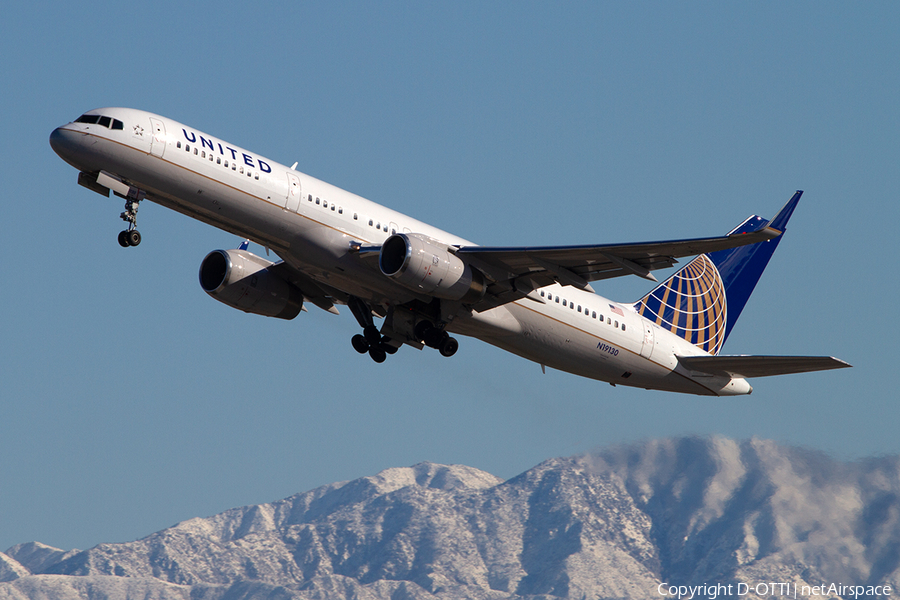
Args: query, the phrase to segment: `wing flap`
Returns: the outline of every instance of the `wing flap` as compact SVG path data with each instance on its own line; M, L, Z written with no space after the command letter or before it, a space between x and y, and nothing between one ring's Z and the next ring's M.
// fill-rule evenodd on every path
M851 367L852 365L834 357L816 356L781 356L759 355L743 355L731 356L727 355L711 356L681 356L677 357L680 364L693 371L698 371L712 375L751 378L818 371Z

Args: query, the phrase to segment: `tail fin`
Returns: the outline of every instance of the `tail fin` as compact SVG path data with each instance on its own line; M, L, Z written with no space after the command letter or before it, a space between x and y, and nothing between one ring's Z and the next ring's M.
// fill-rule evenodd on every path
M700 255L634 305L638 313L713 355L719 353L782 237L778 236L768 241ZM803 192L799 190L770 222L758 216L751 216L728 234L748 233L767 226L783 232Z

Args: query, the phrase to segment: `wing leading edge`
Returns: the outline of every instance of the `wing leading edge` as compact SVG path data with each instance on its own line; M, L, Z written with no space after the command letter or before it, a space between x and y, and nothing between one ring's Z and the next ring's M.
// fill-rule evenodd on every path
M755 231L716 237L609 245L529 247L502 247L464 246L453 250L455 254L479 268L492 282L488 289L488 295L477 310L481 310L514 301L527 295L532 290L555 283L589 289L588 282L628 275L636 275L655 281L651 271L669 267L677 263L677 258L698 255L760 242L778 237L783 232L767 226Z
M711 356L681 356L677 357L680 364L690 370L717 376L725 376L751 378L818 371L851 367L852 365L834 357L814 356L727 355Z

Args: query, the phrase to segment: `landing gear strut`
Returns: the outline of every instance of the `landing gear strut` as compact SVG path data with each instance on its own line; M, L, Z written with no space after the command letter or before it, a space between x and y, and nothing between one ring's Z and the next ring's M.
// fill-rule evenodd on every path
M390 339L382 335L374 324L370 307L363 301L356 297L351 297L348 302L348 306L358 322L363 328L363 333L354 335L351 339L352 346L360 354L368 353L371 358L377 363L385 362L387 354L396 354L397 348L389 344Z
M130 193L125 202L125 210L119 217L128 223L128 228L118 234L118 243L123 247L136 246L140 244L141 240L141 235L136 228L136 218L141 198L137 197L132 197Z

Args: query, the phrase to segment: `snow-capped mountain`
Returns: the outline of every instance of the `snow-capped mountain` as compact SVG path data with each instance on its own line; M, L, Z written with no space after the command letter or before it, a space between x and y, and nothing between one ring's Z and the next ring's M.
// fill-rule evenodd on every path
M137 541L68 552L36 543L20 544L0 554L0 599L80 599L205 600L281 598L298 599L604 598L662 598L671 585L731 586L732 597L787 597L792 584L798 597L840 597L840 585L900 587L900 457L883 457L843 464L818 452L757 440L738 442L722 438L684 438L617 447L582 456L549 460L507 481L467 466L422 463L351 481L332 484L268 504L233 509L213 517L191 519ZM780 583L782 588L756 588L759 583ZM694 595L709 598L709 587Z

